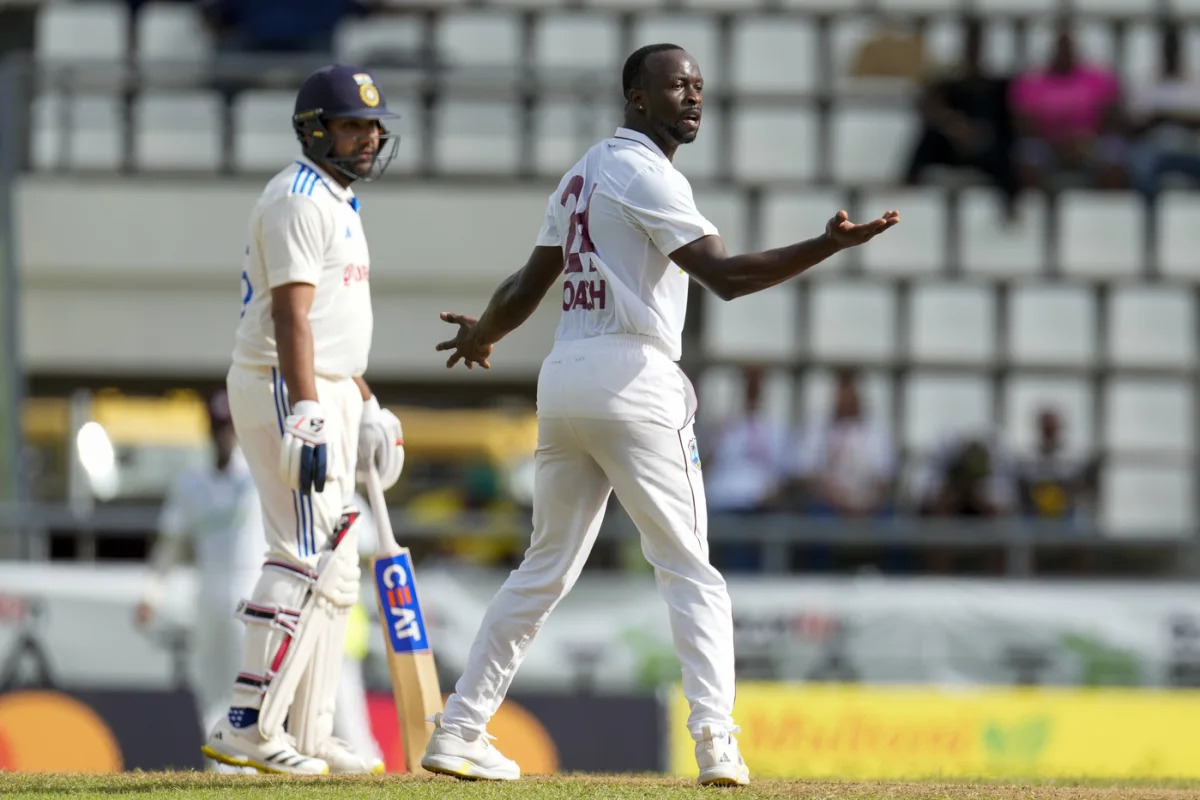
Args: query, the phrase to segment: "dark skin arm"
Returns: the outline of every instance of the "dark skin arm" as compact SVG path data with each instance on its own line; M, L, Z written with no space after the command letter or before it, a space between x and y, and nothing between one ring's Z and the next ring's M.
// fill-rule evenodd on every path
M729 257L720 236L706 236L674 251L670 257L680 267L724 300L728 300L768 288L792 278L843 249L865 243L878 234L899 223L899 212L893 210L870 222L856 225L850 222L845 211L840 211L828 223L823 235L787 247ZM453 350L447 362L447 369L462 360L469 369L478 364L488 370L493 345L527 319L563 271L562 248L542 246L535 248L526 265L501 283L480 319L443 311L441 320L460 326L456 338L438 343L436 351Z
M476 364L490 370L489 358L494 344L524 322L534 312L549 289L557 282L563 271L564 263L562 248L557 246L537 246L533 251L525 265L503 281L497 289L480 319L444 311L440 316L442 320L460 326L457 338L437 344L436 351L455 350L446 363L450 369L461 359L470 370Z
M283 375L291 404L305 400L318 401L315 380L313 338L308 316L315 292L315 286L305 283L290 283L272 289L272 312L280 369Z
M705 236L671 253L670 259L721 299L726 301L766 289L793 278L843 249L863 244L875 236L900 222L899 212L891 209L878 219L862 224L850 223L846 211L840 211L828 223L823 235L781 248L733 256L727 254L720 236Z

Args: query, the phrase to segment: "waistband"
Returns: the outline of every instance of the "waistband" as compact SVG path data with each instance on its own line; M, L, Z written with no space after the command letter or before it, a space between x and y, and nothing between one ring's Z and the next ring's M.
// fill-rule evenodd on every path
M264 376L270 380L273 371L282 378L282 372L277 366L255 365L233 362L229 369L228 373L239 372L255 376ZM314 377L330 383L336 383L353 380L353 376L332 375L315 371Z
M565 352L594 349L633 351L651 350L664 356L670 360L675 361L667 344L657 337L639 334L622 333L555 341L552 351Z

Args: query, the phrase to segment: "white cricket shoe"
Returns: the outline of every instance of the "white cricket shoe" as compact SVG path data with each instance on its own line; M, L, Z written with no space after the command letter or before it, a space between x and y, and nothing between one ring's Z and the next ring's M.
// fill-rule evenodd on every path
M331 769L324 760L303 755L296 748L294 739L284 733L269 740L262 737L256 725L241 729L233 727L227 718L222 718L216 725L201 749L205 756L221 763L237 767L252 767L264 773L311 775L327 774Z
M330 773L337 774L381 774L385 772L385 764L381 759L372 755L365 755L355 752L348 742L336 737L330 737L317 749L316 756L328 764Z
M734 786L750 784L750 775L749 770L740 753L736 739L731 735L738 730L728 731L705 726L703 730L703 738L696 743L695 755L699 768L699 783L703 785Z
M428 771L466 779L503 780L517 780L520 776L520 768L516 762L503 756L490 742L493 737L485 733L473 740L468 740L444 730L441 725L442 713L434 715L435 728L420 765Z

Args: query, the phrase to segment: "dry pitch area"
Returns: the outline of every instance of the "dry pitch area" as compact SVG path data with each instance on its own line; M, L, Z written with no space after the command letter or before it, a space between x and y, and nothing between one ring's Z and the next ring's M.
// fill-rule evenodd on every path
M1103 783L1091 781L1015 784L980 782L861 783L795 780L758 780L750 787L735 789L702 789L690 781L652 777L618 776L533 776L514 783L468 783L442 777L409 778L404 776L295 778L271 776L223 776L194 772L108 774L104 775L41 775L0 773L0 797L21 800L48 798L131 800L139 798L245 798L251 800L301 800L434 799L559 800L563 798L650 798L657 800L716 797L743 800L778 798L782 800L1176 800L1200 797L1200 783Z

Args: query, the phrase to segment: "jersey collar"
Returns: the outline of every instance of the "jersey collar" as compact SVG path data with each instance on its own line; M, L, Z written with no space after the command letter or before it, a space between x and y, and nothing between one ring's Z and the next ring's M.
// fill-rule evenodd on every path
M334 197L340 201L347 202L357 208L357 199L353 190L343 187L333 179L325 168L305 156L301 156L296 161L313 169L318 177Z
M625 127L617 127L615 134L615 138L631 140L643 145L650 149L652 152L666 160L666 157L662 150L649 137L642 133Z

